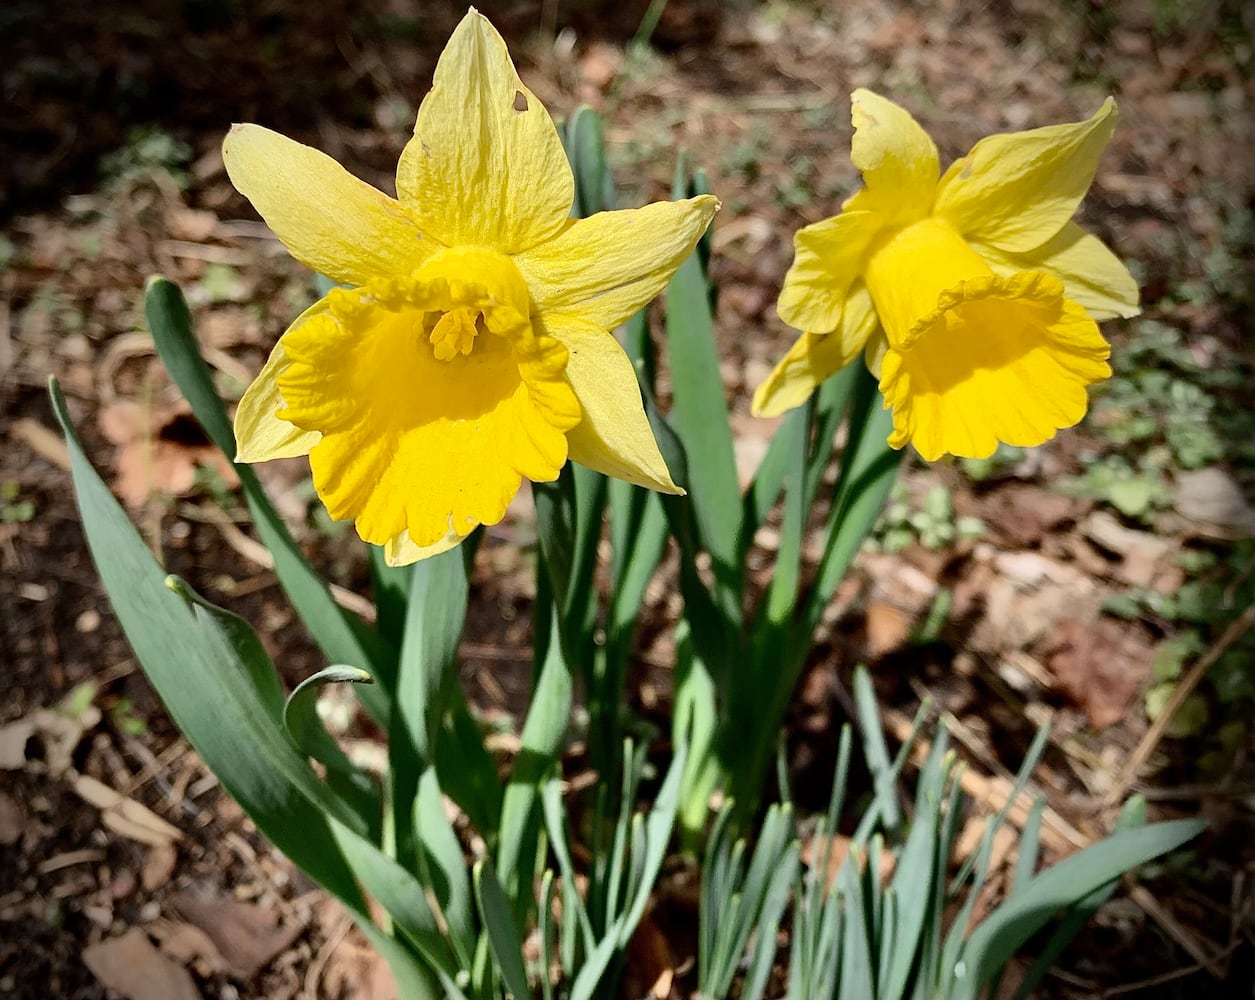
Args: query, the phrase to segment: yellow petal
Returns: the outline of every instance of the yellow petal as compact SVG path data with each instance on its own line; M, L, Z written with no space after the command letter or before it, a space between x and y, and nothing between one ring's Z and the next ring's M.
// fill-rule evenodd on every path
M386 565L393 567L404 566L440 554L453 548L463 541L466 537L451 531L437 543L427 546L420 546L414 543L407 530L402 532L384 544Z
M1082 418L1087 406L1087 386L1109 376L1109 347L1082 307L1066 299L1060 281L1040 272L1023 272L1007 280L996 276L969 280L942 296L935 315L919 325L908 349L891 348L884 357L880 385L887 408L892 407L894 428L888 444L898 449L909 441L930 462L947 453L980 459L993 453L999 441L1018 446L1036 446Z
M583 410L583 420L567 433L570 460L606 475L665 493L684 494L672 480L646 417L634 369L616 339L604 330L576 318L555 314L543 318L545 331L563 343L568 350L567 375Z
M883 327L877 326L867 342L864 352L864 358L867 368L878 381L881 377L884 359L890 348L889 342Z
M444 49L435 71L433 87L420 107L413 137L402 152L397 173L397 193L422 231L449 245L482 245L507 254L518 253L556 235L566 223L574 197L574 181L563 147L547 110L519 79L502 38L484 17L472 9L462 20Z
M338 282L359 286L374 277L408 274L439 246L422 235L399 203L346 171L341 165L321 152L257 125L234 125L223 143L223 160L232 183L246 197L297 260Z
M1139 289L1136 281L1122 262L1101 240L1086 232L1077 224L1069 222L1057 236L1028 254L1008 254L987 244L973 243L973 248L997 273L1006 277L1023 270L1040 270L1053 275L1063 282L1067 297L1083 306L1096 321L1119 317L1129 318L1139 314Z
M940 172L938 153L931 138L907 111L893 102L865 89L858 89L852 96L852 121L855 129L850 158L863 175L865 187L845 203L845 210L871 211L880 214L886 224L905 224L927 215L932 205Z
M774 417L804 403L820 383L843 368L862 350L878 324L874 306L865 286L860 282L849 294L837 331L826 334L804 333L766 379L755 391L752 403L752 413L759 417Z
M238 404L234 420L234 429L237 446L236 461L250 463L267 461L272 459L303 456L319 441L320 433L301 430L277 415L285 406L277 381L289 365L282 337L277 343L262 370L248 388ZM328 306L325 297L306 310L289 326L288 333L314 317L326 313Z
M979 141L967 156L953 163L940 182L933 213L948 219L963 236L998 247L1008 253L1027 253L1053 239L1072 217L1091 184L1101 156L1115 129L1116 103L1109 97L1100 110L1087 121L1045 127L1018 133L994 135Z
M788 324L798 329L823 333L837 329L848 291L860 274L867 250L882 225L881 216L868 212L846 212L803 228L794 237L795 258L785 278L777 307L780 317Z
M585 321L604 331L618 326L660 292L703 235L720 204L714 197L706 195L682 201L655 203L639 209L605 212L580 220L571 220L559 235L514 257L514 261L527 281L535 312L560 312Z

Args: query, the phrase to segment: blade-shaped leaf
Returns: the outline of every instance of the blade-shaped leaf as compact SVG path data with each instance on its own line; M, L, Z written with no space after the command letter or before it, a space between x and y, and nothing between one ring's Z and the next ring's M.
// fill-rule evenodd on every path
M313 773L259 693L251 671L240 662L229 662L232 651L195 616L201 606L187 601L167 587L166 576L86 458L71 425L59 385L49 383L53 409L65 433L84 530L104 586L136 655L174 720L209 767L267 837L295 863L343 901L359 922L370 923L358 885L359 880L385 907L430 962L452 968L452 961L418 884L363 836L366 824Z
M1062 909L1083 900L1098 888L1137 866L1175 849L1195 837L1206 828L1201 820L1177 820L1121 831L1065 859L1037 876L1010 900L991 914L968 938L953 973L957 982L956 1000L975 996L976 990L1001 968L1032 935Z
M376 781L353 764L324 726L317 712L317 694L322 686L332 683L373 683L368 672L355 667L331 666L303 680L288 698L283 710L283 723L296 747L325 766L328 785L370 821L369 835L374 839L381 819L381 802Z
M740 618L740 569L741 497L709 296L709 289L699 256L694 253L680 266L667 289L666 345L675 391L670 421L683 444L688 459L687 482L680 483L689 490L704 549L710 553L724 611ZM676 178L683 176L682 164Z
M306 561L250 466L236 465L237 474L261 541L274 558L275 572L303 622L329 661L370 667L380 686L365 689L364 703L378 721L387 721L386 699L395 677L395 652L359 620L347 613L335 602L326 584ZM147 283L145 308L157 353L210 437L229 460L235 461L235 440L230 421L197 345L185 299L176 284L156 276Z
M476 899L496 968L507 988L517 999L531 996L521 949L522 942L513 921L507 897L488 860L482 857L474 866L474 883Z

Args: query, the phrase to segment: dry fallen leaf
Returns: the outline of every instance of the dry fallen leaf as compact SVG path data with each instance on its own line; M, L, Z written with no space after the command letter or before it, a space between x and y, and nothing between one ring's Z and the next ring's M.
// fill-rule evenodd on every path
M231 463L211 443L185 403L145 408L130 400L116 400L99 408L98 419L102 432L117 448L114 488L124 502L133 507L142 506L154 492L178 496L190 493L195 487L197 466L208 465L232 488L239 482Z
M166 208L165 216L172 238L197 243L205 242L213 234L218 222L216 213L192 209L180 204L168 204Z
M185 967L192 968L200 974L207 976L219 974L227 969L227 965L210 937L200 928L184 922L161 919L148 925L148 930L158 942L162 951Z
M14 721L0 728L0 770L15 770L23 768L26 763L26 748L29 740L36 730L36 724L33 716L27 716Z
M1060 688L1083 710L1094 728L1102 730L1122 720L1145 683L1151 653L1145 642L1125 624L1104 617L1094 621L1071 618L1059 621L1051 634L1048 647L1041 659L1054 675Z
M866 611L866 646L867 656L871 659L877 659L905 645L910 637L912 626L911 618L898 608L884 602L869 602Z
M1255 535L1255 508L1233 478L1221 468L1212 467L1181 473L1177 476L1173 507L1184 517L1193 522L1201 533L1221 538L1241 538Z
M304 929L297 923L279 927L277 915L272 909L254 904L225 899L205 899L183 891L175 899L175 907L184 919L204 931L213 942L232 974L245 981L250 980L296 939Z
M1047 491L1037 486L1013 483L1001 487L981 509L982 517L992 530L1004 536L1018 548L1029 548L1040 544L1046 534L1074 516L1080 504L1076 499Z
M154 947L142 930L132 928L120 936L108 939L84 948L81 954L83 962L103 985L130 1000L201 1000L201 995L187 970L169 959Z

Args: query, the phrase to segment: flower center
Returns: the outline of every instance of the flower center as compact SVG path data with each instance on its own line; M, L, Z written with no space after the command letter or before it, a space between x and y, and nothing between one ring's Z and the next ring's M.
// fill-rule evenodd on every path
M462 305L444 313L430 311L424 315L423 325L432 346L436 359L440 361L449 361L456 357L469 355L472 351L479 326L483 321L483 313Z
M889 231L874 244L864 272L865 281L891 346L898 350L907 350L931 320L944 293L956 289L968 280L990 278L994 273L950 224L939 218L928 218L900 229Z

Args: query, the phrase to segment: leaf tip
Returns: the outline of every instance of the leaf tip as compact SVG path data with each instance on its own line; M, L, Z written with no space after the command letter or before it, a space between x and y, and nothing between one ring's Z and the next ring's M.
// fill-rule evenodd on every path
M176 594L190 605L195 602L196 596L186 581L177 575L173 574L168 574L163 581L166 588Z

